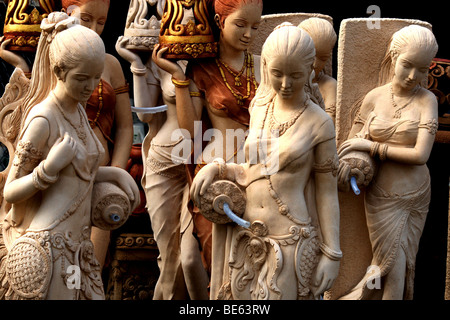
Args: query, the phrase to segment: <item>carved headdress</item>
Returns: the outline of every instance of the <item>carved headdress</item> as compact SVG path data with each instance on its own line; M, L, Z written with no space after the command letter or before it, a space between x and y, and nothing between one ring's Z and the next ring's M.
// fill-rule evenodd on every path
M215 57L219 51L210 24L210 13L206 0L167 0L162 18L159 39L161 46L169 48L165 55L166 58L179 59L187 59L209 57Z
M41 30L40 25L42 20L47 17L50 13L59 9L57 6L56 1L52 0L9 0L4 25L4 40L12 39L11 43L8 46L8 50L15 51L35 51L38 43Z

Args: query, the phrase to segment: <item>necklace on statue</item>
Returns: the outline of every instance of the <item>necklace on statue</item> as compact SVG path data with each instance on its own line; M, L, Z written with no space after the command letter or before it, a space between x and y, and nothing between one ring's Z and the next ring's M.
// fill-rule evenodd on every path
M228 89L236 99L238 106L244 106L245 102L251 95L251 84L253 83L256 92L258 85L255 79L254 70L254 65L253 56L245 51L245 58L243 66L239 73L234 72L226 63L217 58L216 57L215 61L218 67L223 80L225 84ZM241 77L246 70L246 81L247 91L246 95L241 94L240 92L235 90L229 83L226 77L225 72L222 66L233 76L234 80L234 87L241 87L242 85Z
M402 110L408 106L412 101L416 95L418 91L419 87L416 86L413 90L413 93L408 101L402 106L398 106L396 102L395 103L395 98L393 90L393 86L391 82L390 87L391 101L394 108L395 109L394 118L398 119L401 118L402 112Z
M78 103L77 105L77 109L79 117L79 123L78 125L74 125L72 121L67 116L63 110L56 96L53 94L54 100L55 98L56 105L59 111L63 117L70 125L75 131L78 137L83 143L85 145L87 145L87 136L84 127L84 125L80 109Z
M309 99L306 99L305 101L298 111L295 115L295 116L288 120L282 123L280 123L275 119L274 112L274 103L271 103L270 109L269 122L269 128L272 133L277 132L279 136L281 136L291 127L295 124L295 123L300 117L306 109L308 104Z

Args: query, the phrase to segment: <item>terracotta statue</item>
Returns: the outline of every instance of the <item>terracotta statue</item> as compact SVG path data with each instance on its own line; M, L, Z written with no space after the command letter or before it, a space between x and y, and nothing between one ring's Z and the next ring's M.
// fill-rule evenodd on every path
M120 63L113 55L106 53L104 70L99 84L86 104L86 111L91 126L106 151L100 165L110 165L125 169L129 158L133 139L133 123L128 88ZM80 24L93 30L101 36L106 22L110 4L110 0L62 0L62 7L71 15L80 18ZM103 267L109 243L110 232L93 227L92 237L97 257Z
M232 236L228 239L231 243L226 257L227 269L222 280L218 298L225 299L318 299L323 292L330 288L338 273L341 254L339 243L339 209L337 195L337 175L338 163L333 122L323 109L312 101L305 88L312 71L315 54L314 43L306 32L290 24L282 24L271 33L263 46L261 58L262 80L251 106L250 132L245 144L247 163L241 164L218 162L209 164L199 171L192 184L191 195L202 211L207 208L208 199L215 184L230 180L245 191L246 204L242 219L250 224L248 228L231 223Z
M183 220L189 219L190 215L186 206L182 207L182 203L186 203L189 190L186 176L185 163L191 154L177 154L176 150L191 149L191 142L189 137L185 138L179 128L176 111L175 87L171 80L171 75L157 67L150 58L144 65L141 58L147 53L128 49L137 47L130 44L130 37L119 37L116 46L117 52L131 64L130 68L133 74L134 102L139 120L149 124L149 130L142 144L142 152L144 164L144 171L142 183L147 198L146 207L150 217L153 232L159 251L158 263L160 274L156 284L153 299L158 300L186 299L201 300L209 299L207 290L209 279L201 264L195 263L201 260L198 244L191 231L186 232L186 227L182 228ZM162 102L166 107L163 113L157 112ZM178 61L183 71L186 67L186 61ZM141 39L142 43L152 43L151 38L145 41ZM155 34L157 41L159 32ZM200 272L195 270L200 266Z
M3 223L3 239L8 253L2 260L1 272L3 297L9 299L103 299L104 295L99 263L95 257L90 237L91 225L111 230L124 223L128 215L139 204L139 193L136 183L125 170L113 167L99 167L105 150L91 128L82 104L88 100L102 75L105 50L101 38L94 32L79 25L76 18L69 18L63 13L52 13L41 24L42 33L37 50L30 87L24 99L20 133L16 151L4 190L4 199L12 205Z
M412 299L415 260L430 201L430 176L426 163L429 157L438 125L437 101L433 94L420 85L426 83L429 66L438 49L434 34L426 27L415 25L410 25L399 30L393 35L380 71L379 86L368 93L365 97L347 140L342 143L339 148L340 160L355 154L361 154L367 158L372 158L377 171L366 190L364 198L367 224L373 255L370 268L362 280L343 299ZM347 161L341 161L339 172L339 182L343 189L347 189L352 169ZM376 289L372 286L376 279L381 279L382 286Z
M194 60L189 61L186 73L177 65L161 56L168 49L154 50L153 59L159 67L172 75L172 80L175 85L177 116L180 128L186 130L191 139L203 142L206 129L212 129L217 136L215 142L210 141L203 149L210 147L213 151L196 153L195 145L187 181L191 182L193 177L199 169L219 156L229 163L244 162L243 146L250 119L248 108L257 88L260 79L259 64L259 56L252 55L247 51L256 34L262 12L262 0L236 0L232 1L216 0L214 4L215 10L214 20L219 29L219 53L217 58ZM202 257L207 270L211 277L210 298L216 298L219 289L216 285L224 272L224 245L228 227L220 225L213 225L200 214L195 206L190 206L190 211L192 215L189 226L199 240L202 251ZM234 138L227 140L227 130L239 134ZM190 92L196 93L193 97Z
M314 42L316 51L316 57L314 65L315 77L312 83L317 83L321 94L323 98L326 112L331 116L334 122L336 112L336 98L337 82L333 77L325 73L324 69L326 65L332 57L333 49L337 40L337 36L332 24L328 20L317 17L313 17L302 21L298 26L309 33Z

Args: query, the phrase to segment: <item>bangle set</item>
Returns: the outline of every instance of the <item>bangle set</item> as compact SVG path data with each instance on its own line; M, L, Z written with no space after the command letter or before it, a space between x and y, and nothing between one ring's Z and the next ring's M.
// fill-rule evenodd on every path
M44 190L48 188L49 186L57 181L59 177L59 173L54 176L50 176L45 172L44 167L45 160L44 160L40 162L40 164L33 170L32 174L32 178L33 184L37 190Z
M378 142L372 142L371 148L370 149L370 153L369 153L371 157L376 157L374 156L378 155L380 160L383 161L387 159L387 155L388 145L386 144L381 144Z
M218 165L219 169L219 171L218 176L220 180L226 179L226 164L224 160L220 158L217 158L212 161L212 162Z

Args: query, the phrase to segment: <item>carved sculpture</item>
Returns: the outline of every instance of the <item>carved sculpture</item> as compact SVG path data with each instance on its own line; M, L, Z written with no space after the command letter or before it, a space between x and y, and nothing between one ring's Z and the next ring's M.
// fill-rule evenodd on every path
M158 258L158 264L160 271L153 298L158 300L185 299L203 300L208 298L207 288L209 280L202 263L197 241L192 234L190 219L190 214L186 206L188 193L188 183L185 171L185 164L190 156L190 151L180 155L177 150L192 150L190 137L184 137L177 122L175 87L171 80L171 75L157 67L150 58L145 65L141 59L145 58L144 48L131 45L135 40L126 36L132 32L126 32L124 37L120 37L116 46L117 52L126 60L130 62L133 75L135 110L140 120L149 124L149 130L142 144L142 153L144 165L144 171L141 183L144 188L147 199L146 207L150 217L153 232L160 254ZM183 71L186 67L186 61L177 62ZM161 99L166 104L162 106L157 106ZM131 2L130 10L137 11ZM155 41L150 39L141 41L147 43ZM144 12L146 8L140 8L137 12ZM142 2L140 6L148 6Z
M226 204L237 209L238 218L242 211L242 201L246 199L245 210L241 218L244 225L228 224L231 232L225 246L229 251L224 254L225 266L217 298L228 299L318 299L332 284L338 273L341 254L339 246L339 211L337 193L337 173L338 163L333 122L321 107L314 103L305 89L312 71L315 54L314 44L308 33L290 24L279 27L270 34L263 47L261 56L262 80L251 106L250 132L245 144L246 163L241 165L219 161L207 165L201 169L194 179L191 189L191 196L201 209L210 211L211 194L227 195ZM222 200L213 199L216 213L220 217L221 207L228 210ZM242 187L246 197L239 196L240 192L230 191ZM235 183L234 187L227 186L222 180L229 180ZM225 223L217 218L215 223Z
M275 27L282 23L287 22L297 25L306 20L313 19L320 19L328 21L332 26L333 20L331 16L318 13L306 13L300 12L298 13L270 14L262 16L260 24L256 33L255 39L251 46L250 51L255 54L260 54L263 44L267 37ZM326 106L318 84L313 80L317 77L314 72L306 88L314 102L319 105L326 110ZM326 77L332 76L332 59L330 57L323 68ZM332 109L328 113L334 118Z
M48 16L49 13L59 10L57 3L53 0L36 0L32 1L22 0L9 0L8 4L3 31L4 37L3 41L8 41L6 48L7 50L16 51L35 51L38 43L41 31L40 26L41 21Z
M129 158L133 139L133 123L129 95L129 89L119 61L113 55L106 53L104 71L97 87L86 104L86 112L91 126L106 152L100 164L115 166L125 169ZM80 24L95 31L100 36L106 23L110 4L110 0L62 0L62 8L72 15L80 19ZM93 227L92 237L97 257L103 267L110 239L110 232Z
M131 0L124 32L124 37L128 39L126 48L130 50L139 50L148 51L153 50L154 46L158 44L158 40L160 31L161 18L163 14L166 1L164 0ZM150 19L147 15L151 15Z
M161 26L159 40L160 46L168 48L164 56L169 59L184 59L216 57L218 52L218 48L210 24L210 13L207 6L207 0L167 0L161 22Z
M343 82L338 87L339 106L338 119L345 113L352 112L353 125L345 142L341 125L348 119L338 121L339 150L341 161L339 171L339 183L347 190L351 175L362 169L349 164L344 158L356 153L370 159L375 163L376 173L366 181L368 185L356 201L364 200L364 205L371 256L365 256L367 250L362 246L368 240L358 242L359 246L355 249L355 240L345 229L341 230L344 254L357 251L362 255L355 258L352 264L362 266L362 275L354 280L355 272L345 273L347 266L343 264L342 277L347 277L347 283L354 285L338 296L336 291L343 287L333 288L332 293L343 299L412 299L415 258L417 253L419 241L428 211L430 196L430 179L426 162L430 154L437 129L437 102L435 96L425 89L429 66L437 50L437 44L428 24L417 21L381 19L381 30L369 32L361 30L368 19L350 19L343 22L341 32L346 48L339 48L347 53L352 42L363 37L378 44L383 37L388 48L384 56L380 50L374 50L372 58L364 57L376 68L380 68L379 79L373 79L371 84L360 82L357 95L344 90L344 86L352 86L352 77L337 79ZM344 203L352 199L343 195L341 201L343 228L347 228L351 223L354 229L357 224L348 220L349 205ZM354 104L350 112L350 104L343 104L353 98ZM346 60L342 67L349 68ZM358 41L358 47L363 48L362 44ZM364 178L365 172L358 175ZM358 55L355 50L353 58Z
M99 167L104 149L89 125L82 103L87 101L99 80L103 70L104 48L102 40L95 32L80 26L75 18L69 18L63 13L51 13L41 24L42 32L38 47L30 85L17 114L21 128L13 160L4 189L4 199L12 205L1 225L5 256L1 259L0 275L2 286L0 292L1 299L104 299L99 263L95 257L90 236L91 226L95 223L104 228L113 229L124 223L128 214L139 204L139 192L136 184L126 171L112 167ZM118 196L111 201L108 195L98 191L104 186L115 189ZM94 217L91 209L92 205L97 205Z
M191 182L196 173L202 167L218 156L229 162L239 163L244 161L243 152L243 144L250 117L248 110L250 102L254 96L260 78L259 61L259 56L252 55L248 51L255 36L262 12L262 1L252 1L251 3L241 0L228 1L216 0L214 4L215 12L214 20L219 29L219 46L221 50L217 58L205 59L190 59L186 75L181 68L169 60L161 56L169 49L163 48L154 52L153 59L159 67L171 74L175 87L177 111L177 117L181 128L187 130L191 139L202 139L206 129L217 130L217 139L214 143L210 142L199 150L194 150L191 163L188 167L188 181ZM202 249L202 257L208 271L211 275L210 297L216 299L220 282L225 271L224 256L229 247L223 245L228 234L231 230L225 225L213 225L200 214L194 205L190 202L191 224ZM237 134L232 140L232 144L227 137L227 129ZM202 121L201 136L195 128L196 121ZM211 151L202 153L202 149ZM237 21L242 28L236 26Z
M325 70L325 66L332 63L329 62L332 57L333 49L337 40L336 32L334 31L332 23L325 19L316 17L312 17L303 21L298 26L306 31L307 31L314 41L316 50L316 57L314 65L315 76L313 82L318 84L321 94L323 98L326 112L332 117L333 121L335 120L336 108L336 99L337 81L330 75L326 74Z

